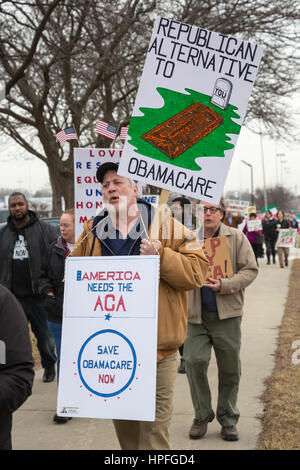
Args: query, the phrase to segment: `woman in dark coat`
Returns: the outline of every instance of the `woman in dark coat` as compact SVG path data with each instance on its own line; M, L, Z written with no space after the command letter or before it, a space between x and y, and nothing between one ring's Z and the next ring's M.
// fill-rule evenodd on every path
M277 263L276 262L276 251L275 246L278 235L278 231L277 233L276 228L277 221L269 210L267 210L266 213L265 217L262 224L263 228L264 239L265 241L266 246L267 264L270 264L271 254L273 259L273 264Z
M57 380L59 380L60 352L61 346L62 322L63 299L64 289L64 282L63 284L65 265L65 260L72 250L75 242L75 218L74 209L68 209L62 213L60 221L60 229L61 235L50 246L48 254L47 264L43 265L39 285L40 294L44 296L44 307L46 311L49 327L53 335L55 342L57 354ZM69 418L60 417L55 414L54 421L61 423L67 422Z

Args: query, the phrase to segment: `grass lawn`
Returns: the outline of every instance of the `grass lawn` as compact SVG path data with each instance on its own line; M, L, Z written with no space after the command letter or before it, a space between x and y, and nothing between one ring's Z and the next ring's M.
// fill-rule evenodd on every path
M300 450L300 259L295 259L293 263L290 276L288 295L286 301L284 314L278 335L277 348L275 355L275 366L271 377L268 378L265 383L266 387L262 399L265 411L262 417L262 429L257 446L258 450Z

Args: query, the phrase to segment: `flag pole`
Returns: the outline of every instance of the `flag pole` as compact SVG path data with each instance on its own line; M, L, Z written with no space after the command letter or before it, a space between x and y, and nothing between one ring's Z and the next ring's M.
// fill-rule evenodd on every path
M117 138L120 127L120 125L118 125L116 132L115 137L111 145L113 146L111 147L112 149L115 144L116 138Z
M159 238L159 234L160 226L162 225L162 221L163 213L166 207L168 200L170 192L169 190L163 189L162 188L160 195L158 207L156 208L152 222L149 231L149 239L155 239Z
M80 143L78 138L78 134L74 124L72 122L72 127L73 127L77 136L78 147L80 148Z

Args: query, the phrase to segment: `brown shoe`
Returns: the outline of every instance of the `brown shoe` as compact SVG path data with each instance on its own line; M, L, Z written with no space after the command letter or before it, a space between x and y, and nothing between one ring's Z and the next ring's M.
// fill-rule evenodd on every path
M207 423L212 422L215 416L214 412L212 411L204 420L200 420L195 418L189 432L189 437L192 439L199 439L203 437L206 434L207 430Z
M222 438L227 441L235 441L239 440L238 433L235 425L230 425L232 426L222 426L221 433Z

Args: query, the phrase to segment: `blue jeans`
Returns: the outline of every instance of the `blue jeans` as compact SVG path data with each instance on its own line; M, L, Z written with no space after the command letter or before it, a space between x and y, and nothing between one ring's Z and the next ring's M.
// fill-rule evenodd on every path
M45 369L51 368L56 362L56 356L54 350L54 339L50 331L47 323L46 316L43 306L43 300L38 297L17 297L22 306L27 318L31 325L31 329L37 340L37 347L40 354L42 367Z
M48 325L51 332L54 338L56 348L57 360L57 382L59 381L59 377L60 359L61 343L62 327L62 323L52 322L48 321Z

